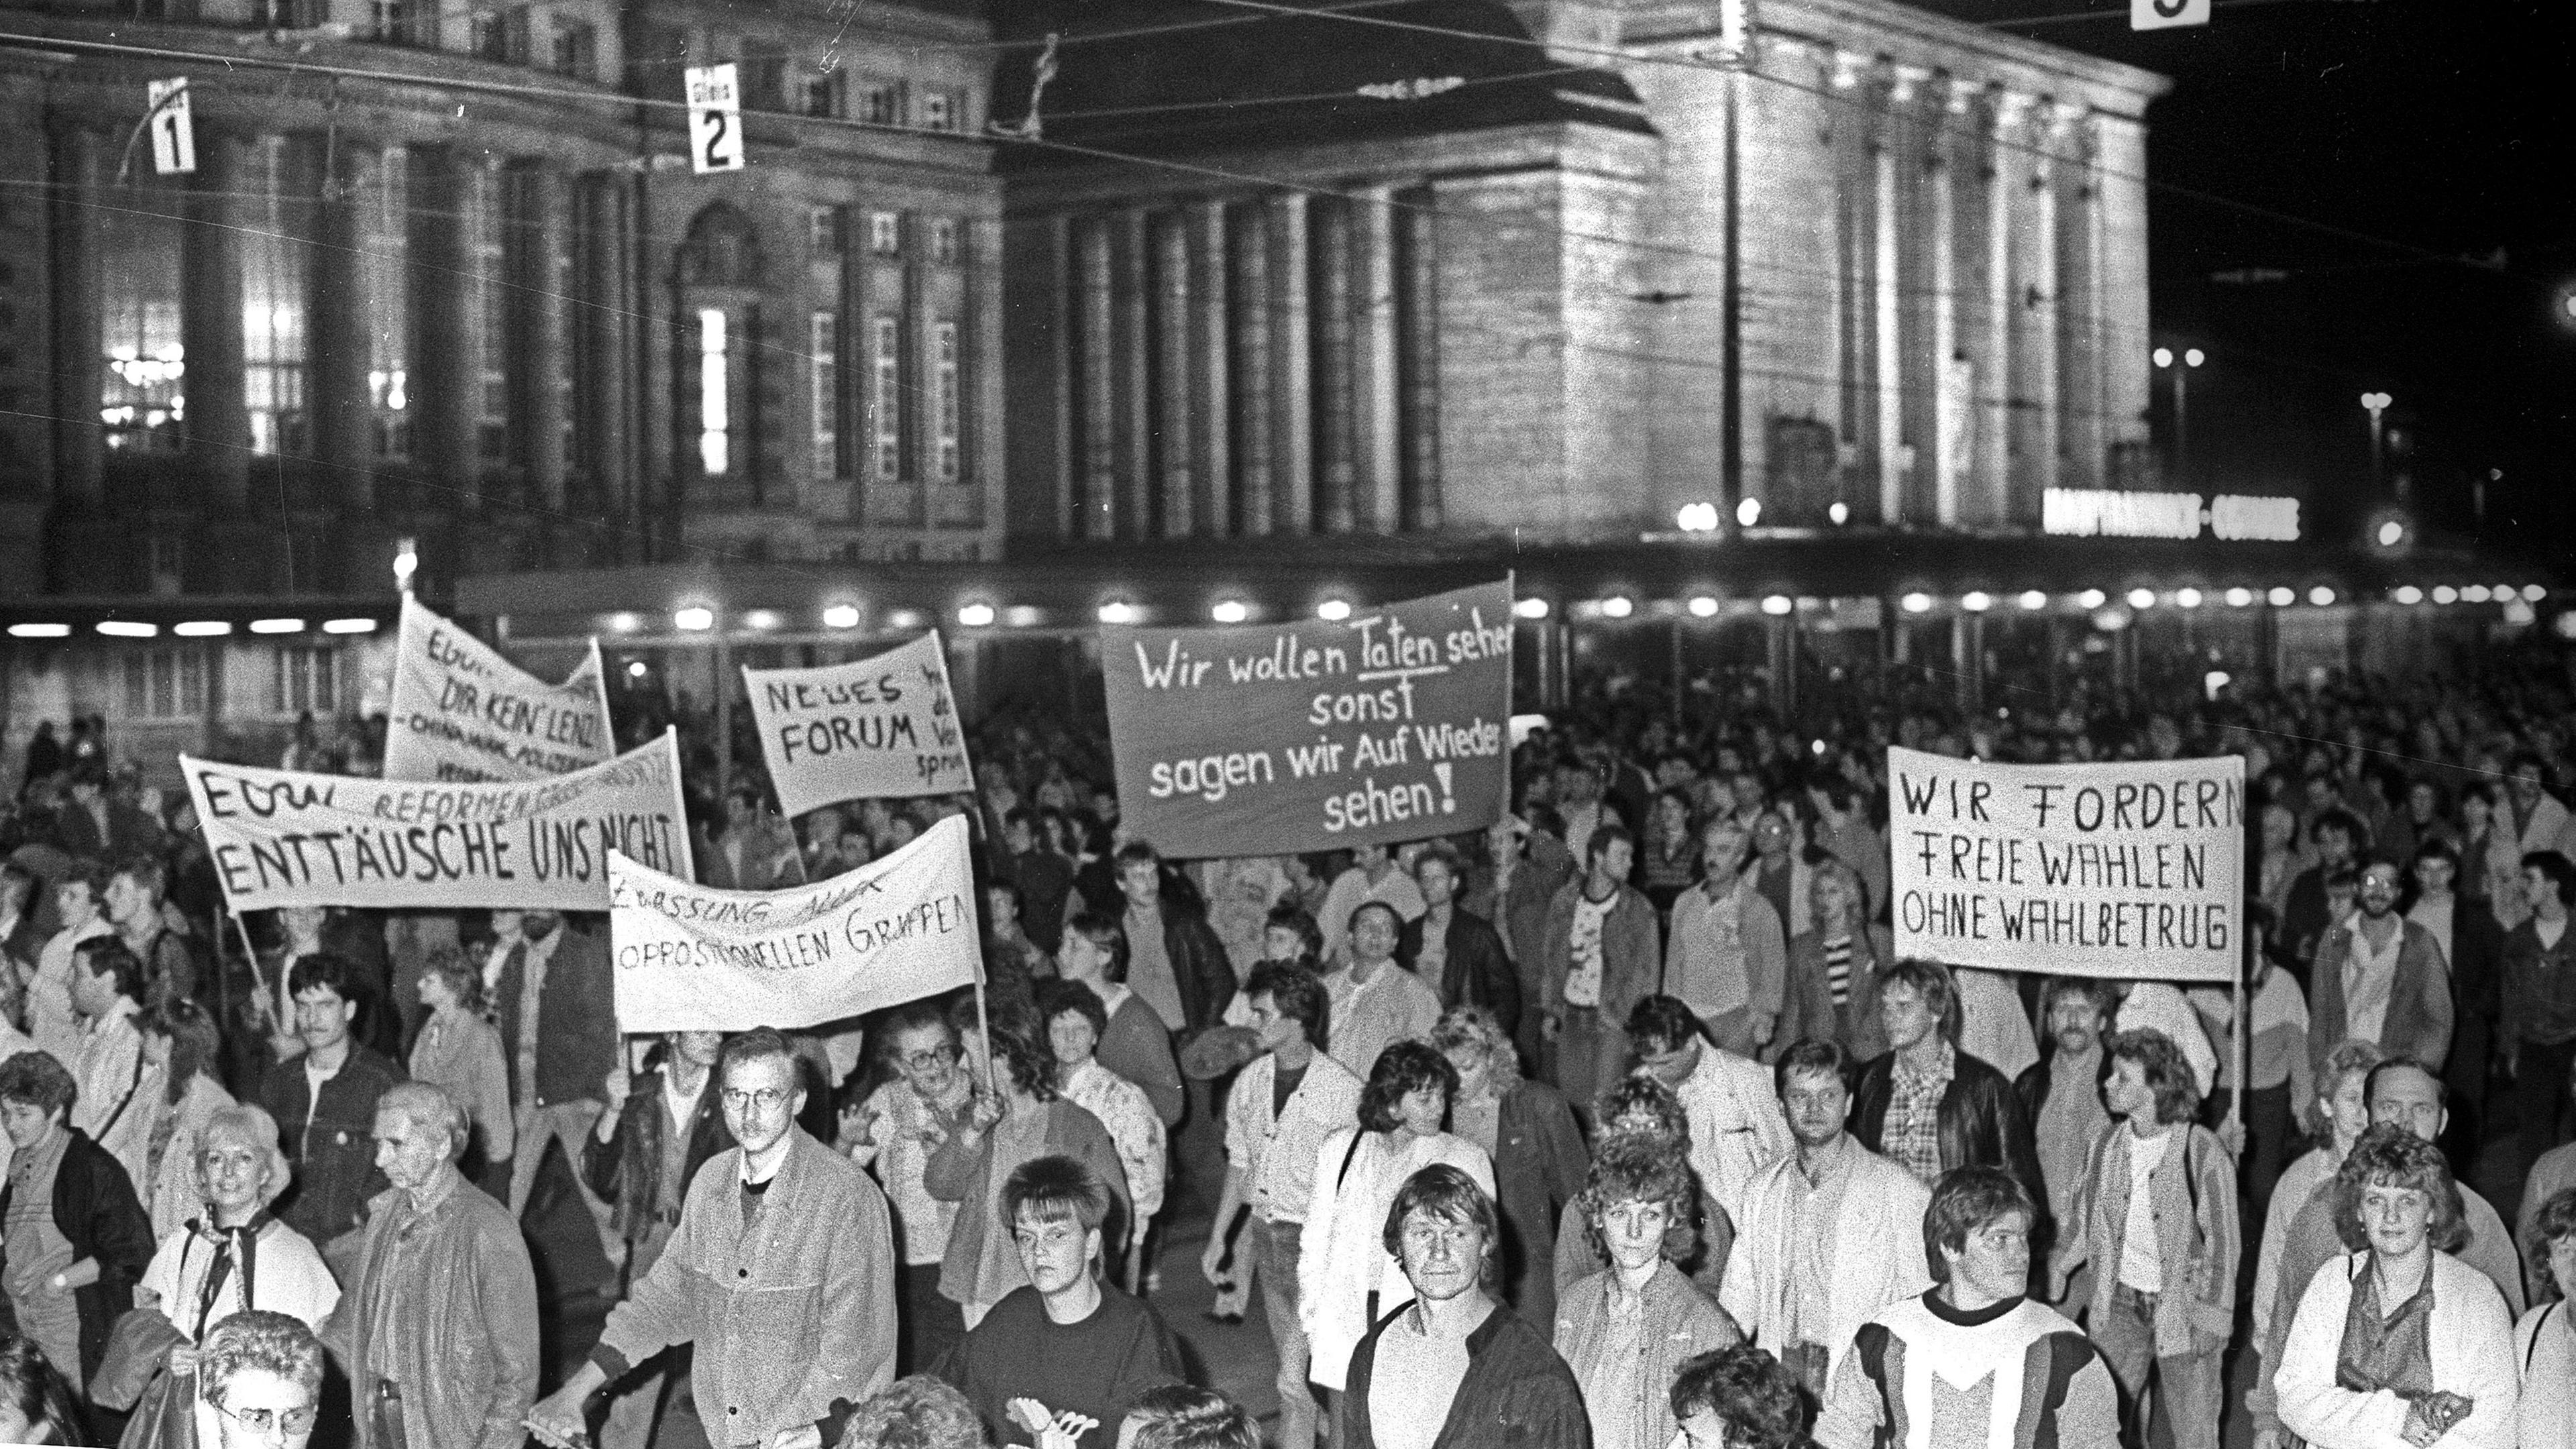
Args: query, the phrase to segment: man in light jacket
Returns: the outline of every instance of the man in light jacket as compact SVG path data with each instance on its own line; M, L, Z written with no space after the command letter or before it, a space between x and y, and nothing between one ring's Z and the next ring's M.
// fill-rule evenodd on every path
M692 1342L695 1401L712 1445L769 1449L816 1449L837 1441L850 1410L894 1380L896 1265L886 1198L862 1169L795 1126L805 1098L797 1056L783 1034L761 1027L727 1042L716 1071L722 1109L737 1146L704 1164L689 1187L678 1230L661 1256L609 1316L593 1354L531 1417L540 1433L569 1441L583 1435L584 1405L601 1387L668 1346Z
M1927 1258L1915 1247L1931 1194L1913 1175L1860 1145L1846 1130L1853 1063L1833 1041L1806 1039L1786 1047L1775 1066L1775 1082L1796 1150L1757 1172L1743 1194L1720 1295L1721 1304L1757 1346L1769 1351L1814 1394L1820 1395L1861 1325L1892 1303L1921 1294L1933 1284Z
M2453 1011L2447 964L2428 929L2397 914L2401 869L2393 863L2373 861L2358 874L2358 911L2324 931L2310 972L2312 1069L2322 1072L2324 1052L2347 1037L2372 1041L2388 1055L2410 1057L2440 1071L2451 1047Z

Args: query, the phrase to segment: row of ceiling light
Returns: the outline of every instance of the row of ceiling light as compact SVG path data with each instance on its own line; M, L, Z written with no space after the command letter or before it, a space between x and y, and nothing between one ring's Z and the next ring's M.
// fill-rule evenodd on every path
M2302 601L2317 607L2330 607L2340 598L2333 586L2315 585L2302 592L2286 585L2259 590L2241 586L2209 591L2189 586L2162 592L2140 586L2120 597L2133 611L2167 607L2188 610L2209 606L2290 608ZM2036 589L2012 595L1970 590L1950 601L1962 612L1981 613L2013 606L2028 613L2063 606L2089 612L2111 605L2113 596L2098 588L2060 595ZM2393 589L2387 597L2400 605L2540 601L2548 593L2543 585L2445 585L2426 590L2411 584ZM1732 607L1776 617L1830 607L1825 599L1776 594L1736 602L1708 593L1681 599L1679 607L1694 618L1714 618ZM1031 606L1007 606L971 599L956 608L952 621L961 628L1034 627L1049 623L1047 611ZM1568 606L1572 617L1625 620L1646 606L1629 594L1614 593ZM1097 622L1114 626L1148 623L1153 611L1131 600L1116 597L1094 607ZM720 616L711 604L690 604L673 611L670 627L685 634L715 630ZM1251 621L1256 607L1242 598L1226 597L1209 606L1208 618L1220 626ZM835 631L858 630L866 620L858 604L836 603L819 612L822 626ZM753 609L741 615L741 627L758 633L785 629L789 620L777 609ZM905 607L885 614L881 627L899 632L926 628L932 621L924 611ZM1328 622L1346 621L1357 606L1347 598L1331 595L1316 604L1313 615ZM1531 621L1547 619L1555 609L1546 597L1524 596L1513 604L1516 617ZM1908 614L1928 614L1944 601L1917 590L1897 597L1897 608ZM645 615L628 611L608 617L610 632L629 635L647 627Z
M96 622L92 627L96 634L110 638L149 639L161 636L164 627L154 622L110 619ZM8 624L5 632L12 638L37 640L69 638L76 633L75 626L66 622L34 621ZM195 620L172 623L166 632L181 638L224 637L234 633L236 626L229 620ZM252 619L246 623L247 632L256 635L303 634L315 626L299 616ZM375 633L381 622L369 616L326 619L317 625L324 634L351 635Z

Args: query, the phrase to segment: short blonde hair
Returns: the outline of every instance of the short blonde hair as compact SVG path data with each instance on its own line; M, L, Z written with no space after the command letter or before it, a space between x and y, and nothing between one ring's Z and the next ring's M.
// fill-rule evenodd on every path
M292 1163L282 1149L280 1128L272 1114L255 1104L237 1103L215 1109L198 1135L191 1168L201 1197L206 1189L203 1155L207 1145L219 1130L239 1133L266 1160L259 1193L263 1207L273 1204L292 1183Z

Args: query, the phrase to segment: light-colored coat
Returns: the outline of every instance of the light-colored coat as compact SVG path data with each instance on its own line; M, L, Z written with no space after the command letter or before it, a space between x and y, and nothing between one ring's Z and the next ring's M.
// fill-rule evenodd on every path
M1388 1209L1405 1180L1425 1167L1444 1162L1468 1174L1490 1198L1496 1188L1489 1156L1473 1142L1448 1132L1415 1139L1402 1151L1389 1150L1392 1134L1351 1128L1334 1131L1318 1148L1299 1266L1299 1312L1311 1345L1310 1380L1336 1392L1344 1388L1351 1355L1373 1325L1367 1298L1376 1293L1378 1318L1413 1299L1410 1283L1385 1247L1383 1232Z
M1891 1303L1923 1293L1933 1282L1921 1244L1921 1227L1931 1194L1909 1171L1848 1139L1849 1175L1833 1222L1827 1285L1830 1375L1851 1348L1856 1332ZM1737 1217L1735 1244L1727 1262L1719 1303L1756 1345L1777 1355L1789 1347L1792 1245L1802 1173L1794 1152L1763 1168L1751 1181Z
M2411 1405L2392 1391L2357 1392L2338 1385L2338 1359L2357 1274L2370 1270L2367 1252L2332 1259L2318 1270L2301 1298L2273 1381L2281 1422L2316 1449L2412 1449L2401 1432ZM2475 1410L2441 1437L2443 1449L2515 1449L2518 1430L2518 1386L2511 1320L2502 1297L2483 1273L2438 1250L2430 1258L2434 1303L2429 1337L2433 1387L2473 1399Z
M2169 1127L2165 1153L2149 1174L2148 1189L2163 1291L2158 1295L2153 1327L2157 1355L2167 1358L2217 1350L2232 1334L2241 1237L2236 1208L2235 1159L2209 1130L2185 1121ZM2127 1122L2114 1120L2095 1140L2076 1196L2073 1220L2058 1266L2069 1270L2089 1260L2094 1266L2091 1322L2106 1319L2119 1281L2132 1184Z

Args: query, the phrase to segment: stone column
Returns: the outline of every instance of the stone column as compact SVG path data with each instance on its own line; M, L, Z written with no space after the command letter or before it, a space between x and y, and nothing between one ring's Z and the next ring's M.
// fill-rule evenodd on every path
M584 306L576 332L580 389L575 401L579 455L573 462L588 472L591 482L590 506L610 517L624 516L635 495L640 468L631 376L624 361L632 348L635 304L625 263L632 245L631 218L621 180L614 173L593 173L579 179L578 262ZM844 443L855 455L859 442L853 436ZM843 336L845 353L851 339Z
M58 121L50 136L56 190L50 211L51 327L53 493L62 508L93 511L104 502L103 466L104 326L101 262L104 213L99 209L103 140L94 130Z
M520 410L529 432L525 456L531 500L551 518L566 509L567 428L572 356L569 337L570 243L571 220L568 181L558 166L543 162L519 162L513 169L514 214L511 240L518 255L511 270L524 289L511 309L520 317L521 348L515 377L521 397Z
M2098 118L2086 113L2071 126L2063 164L2059 168L2060 221L2058 247L2061 263L2058 315L2064 359L2060 396L2065 440L2060 468L2062 486L2091 489L2104 487L2105 464L2102 368L2105 349L2144 343L2104 337L2099 331L2101 246L2100 211L2093 168Z
M1112 271L1108 228L1101 218L1087 216L1074 223L1081 346L1079 364L1082 447L1080 505L1083 520L1078 534L1087 540L1106 541L1117 537L1117 473Z
M1077 516L1078 478L1082 465L1075 452L1080 431L1074 414L1077 400L1075 326L1079 313L1080 284L1072 219L1059 214L1046 218L1045 274L1051 281L1045 292L1049 316L1047 343L1052 363L1049 380L1053 411L1052 532L1055 537L1072 538L1080 532ZM865 327L865 315L854 304L848 309L855 328ZM858 474L865 476L864 451ZM845 283L845 296L856 299ZM857 252L855 243L844 250ZM854 508L853 517L864 517Z
M2013 147L2033 97L2001 91L1995 95L1990 148L1992 174L1986 192L1983 336L1979 345L1978 392L1979 429L1976 503L1970 523L1997 525L2010 518L2013 483L2019 461L2013 457L2014 438L2011 402L2020 370L2015 351L2016 318L2020 309L2016 286L2017 215L2027 176L2027 156Z
M1184 538L1197 529L1196 503L1198 454L1192 388L1196 374L1192 333L1197 311L1193 298L1194 278L1190 254L1191 232L1187 213L1164 213L1147 218L1147 236L1154 305L1152 358L1156 383L1153 394L1160 502L1160 535L1165 538Z
M1403 300L1400 319L1402 369L1398 415L1403 432L1403 505L1396 526L1435 532L1443 522L1441 430L1441 368L1438 230L1427 187L1408 193L1415 200L1396 220L1401 257L1399 276Z
M1926 453L1934 493L1931 521L1944 528L1957 526L1961 515L1961 491L1973 447L1973 423L1965 386L1971 367L1959 360L1964 338L1962 296L1968 272L1961 264L1964 198L1977 195L1979 159L1975 142L1976 102L1981 86L1953 77L1938 97L1937 131L1929 148L1926 205L1931 222L1926 248L1929 253L1933 416Z
M1900 65L1894 68L1890 100L1896 173L1898 228L1894 235L1899 321L1894 409L1897 418L1895 445L1904 519L1928 521L1934 514L1934 449L1940 357L1933 339L1935 247L1939 221L1933 206L1935 160L1941 151L1942 95L1932 87L1933 73L1925 68Z
M364 514L374 509L372 405L367 376L370 354L361 266L363 245L354 198L359 195L365 168L382 165L381 157L326 145L321 150L318 200L314 203L308 374L314 450L321 488L349 514Z
M1869 121L1857 103L1865 55L1835 49L1826 54L1823 68L1834 99L1823 108L1832 139L1829 161L1832 190L1826 202L1834 222L1832 317L1831 415L1835 426L1837 489L1854 485L1867 496L1877 496L1875 472L1867 467L1864 450L1873 436L1869 352L1873 337L1869 254L1876 235L1872 217L1875 189L1869 178ZM1747 477L1747 492L1760 496L1762 481ZM1847 468L1840 458L1857 460L1859 468ZM1881 498L1878 505L1883 517L1889 503Z
M1335 534L1350 533L1356 524L1353 490L1355 468L1352 268L1354 263L1351 202L1331 199L1313 210L1316 288L1313 305L1318 330L1314 384L1318 443L1317 476L1321 531Z
M2071 169L2061 158L2072 137L2073 108L2052 101L2037 113L2029 140L2038 147L2027 197L2024 309L2030 427L2029 484L2017 495L2014 521L2037 525L2046 488L2061 486L2065 399L2062 306L2060 189L2064 172Z
M1274 527L1298 536L1312 531L1315 518L1308 258L1309 197L1295 192L1276 195L1267 200L1270 241L1268 303L1270 321L1271 501Z
M1223 202L1193 202L1186 218L1195 303L1190 321L1190 404L1199 421L1197 474L1199 486L1196 520L1199 533L1215 537L1231 536L1238 526L1230 490L1231 396L1227 324L1230 272L1226 216Z
M1152 400L1154 376L1148 212L1132 207L1117 216L1113 241L1113 282L1118 332L1114 375L1121 443L1119 465L1125 487L1117 536L1136 540L1155 537L1157 455Z
M1231 297L1233 372L1240 394L1240 509L1237 531L1246 536L1265 536L1273 531L1273 371L1271 356L1275 338L1272 304L1270 228L1266 201L1242 204L1230 219L1234 284Z
M2102 261L2097 274L2102 293L2092 327L2104 344L2103 413L2106 446L2140 442L2145 439L2150 380L2147 264L2148 218L2145 196L2145 129L2139 118L2106 114L2097 118L2096 184Z
M1379 184L1361 188L1355 222L1358 233L1356 284L1359 296L1355 341L1356 454L1358 462L1355 511L1363 528L1392 533L1405 528L1402 482L1397 256L1400 220L1393 186Z
M188 200L189 225L184 235L182 336L186 362L185 421L189 471L212 512L238 518L246 508L250 433L245 403L245 351L242 325L241 190L244 183L243 137L200 124L196 133L198 169ZM96 414L94 397L87 410Z
M481 494L478 433L480 379L473 342L476 326L467 210L474 202L467 172L476 163L452 147L414 147L409 168L414 183L407 252L414 263L410 277L414 339L411 373L412 406L416 412L415 455L431 483L429 496L453 511L466 511Z
M1909 139L1902 115L1911 102L1916 70L1892 67L1875 93L1880 102L1872 114L1876 132L1871 145L1874 223L1871 248L1873 367L1871 385L1875 426L1871 440L1882 517L1901 517L1905 514L1904 425L1904 391L1900 264L1901 172Z

